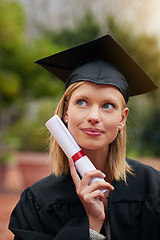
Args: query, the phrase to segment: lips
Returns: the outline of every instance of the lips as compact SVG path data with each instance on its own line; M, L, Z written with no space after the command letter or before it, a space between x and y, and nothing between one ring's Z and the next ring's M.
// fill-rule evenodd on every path
M95 128L83 128L82 131L86 134L92 136L99 136L103 134L104 132L102 130Z

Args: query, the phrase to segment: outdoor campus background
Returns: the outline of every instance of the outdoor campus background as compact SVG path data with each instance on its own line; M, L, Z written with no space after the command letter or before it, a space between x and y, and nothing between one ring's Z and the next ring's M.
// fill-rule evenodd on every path
M54 110L64 90L64 86L62 82L34 63L38 59L90 40L106 34L111 34L121 45L140 65L156 84L160 87L160 33L159 29L160 15L160 0L133 0L129 1L125 0L83 0L79 1L71 0L66 1L64 0L0 0L0 183L0 240L10 240L12 236L8 231L7 227L11 210L15 204L19 197L20 192L29 184L37 180L41 177L51 172L51 168L46 163L48 159L48 132L44 124L54 113ZM131 98L128 104L130 109L129 116L127 123L127 156L142 161L144 160L159 169L160 160L160 89L147 94ZM29 176L30 182L25 182L20 166L27 162L28 164L35 163L36 167L32 165L31 175ZM37 165L41 165L39 169ZM39 172L39 176L35 174Z

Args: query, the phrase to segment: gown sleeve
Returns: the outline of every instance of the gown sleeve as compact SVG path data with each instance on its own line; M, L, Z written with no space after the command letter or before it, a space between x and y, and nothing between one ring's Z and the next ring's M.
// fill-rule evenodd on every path
M10 223L9 224L9 228L13 233L15 235L14 240L61 240L63 239L68 240L72 239L73 240L79 240L83 239L85 240L89 240L89 229L88 218L85 216L78 217L74 217L69 219L64 219L63 213L64 211L67 217L68 212L67 207L69 206L61 206L66 209L59 211L60 210L55 210L55 206L51 206L44 209L40 209L35 200L32 191L28 187L22 194L20 200L13 211L11 215ZM54 220L57 219L57 221Z

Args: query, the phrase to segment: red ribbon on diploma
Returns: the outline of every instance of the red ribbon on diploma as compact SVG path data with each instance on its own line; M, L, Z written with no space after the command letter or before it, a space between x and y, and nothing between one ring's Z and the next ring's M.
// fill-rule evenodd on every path
M85 154L81 149L80 151L73 155L72 158L74 162L75 162L86 155Z

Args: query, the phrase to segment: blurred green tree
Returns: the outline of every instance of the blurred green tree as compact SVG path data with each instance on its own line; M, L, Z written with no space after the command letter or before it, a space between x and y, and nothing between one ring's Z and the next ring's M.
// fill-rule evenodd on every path
M160 82L160 51L156 37L147 35L142 33L138 35L134 33L133 29L129 26L120 25L113 16L109 16L106 21L106 25L104 29L97 23L91 11L87 10L85 16L76 25L74 29L69 29L63 28L58 31L49 31L39 26L41 31L39 36L26 38L25 27L26 19L23 9L20 4L12 0L1 0L0 3L0 90L0 116L1 140L4 132L14 119L15 128L13 125L12 139L16 136L20 145L21 150L29 150L33 144L30 140L34 140L34 131L28 132L31 137L27 139L27 135L23 131L27 125L31 130L37 125L40 118L39 115L29 123L33 124L33 128L28 123L28 117L26 118L26 111L27 103L35 99L46 98L57 99L64 89L63 83L52 76L45 70L32 63L38 59L47 56L73 46L90 40L107 33L111 34L142 67L159 86ZM152 154L160 155L157 145L153 142L159 140L160 136L159 124L157 120L160 114L159 102L160 96L160 91L155 91L154 93L150 93L143 96L137 97L132 101L132 97L129 103L131 107L128 123L132 132L128 131L128 139L132 140L132 144L128 144L128 151L132 153L134 148L138 154L144 154L150 143L155 146L149 150ZM134 129L137 129L134 138L133 135ZM38 143L39 135L37 133L37 145ZM16 133L19 125L19 134ZM41 150L35 146L34 149ZM150 133L146 132L150 128ZM147 140L149 135L150 142Z
M69 28L63 27L58 31L52 31L44 29L42 29L43 31L43 33L47 34L53 41L55 43L60 44L67 47L71 47L91 40L92 39L94 39L100 35L101 28L99 24L96 21L92 12L88 9L87 8L83 18L84 19L82 19L76 23L74 28Z
M30 39L26 37L25 28L26 18L22 7L19 2L8 0L1 0L0 3L0 151L5 151L6 145L4 137L7 130L13 121L18 121L25 113L26 104L29 99L48 97L56 98L62 91L63 85L60 80L56 80L56 78L50 76L50 74L34 64L34 61L45 55L52 53L53 46L55 51L61 51L61 46L52 43L50 39L40 37L36 39Z
M13 101L14 98L18 96L20 91L21 91L21 80L16 70L17 64L16 66L17 53L18 53L22 43L25 38L24 37L23 31L24 19L24 14L23 10L19 4L15 2L13 2L1 0L0 3L0 67L1 65L0 72L0 97L1 107L12 101Z
M147 94L131 98L128 104L130 109L128 120L127 145L127 150L129 155L134 156L150 156L160 156L160 150L159 146L160 140L160 129L159 125L160 107L160 91L156 90ZM158 86L160 86L160 51L159 46L158 39L154 36L147 35L143 33L135 35L133 30L130 26L126 26L125 28L116 22L114 16L109 16L107 23L107 28L109 33L114 36L121 45L136 61Z
M57 45L52 43L50 39L44 38L34 39L27 39L25 32L25 17L23 9L19 3L14 1L5 0L1 0L0 3L0 67L0 109L7 107L11 104L16 101L23 100L28 97L37 98L35 97L51 96L56 97L62 90L62 84L58 81L54 81L54 77L51 79L50 75L46 72L36 66L37 65L32 63L40 57L47 55L51 53L54 46L54 51L58 51L62 48Z

